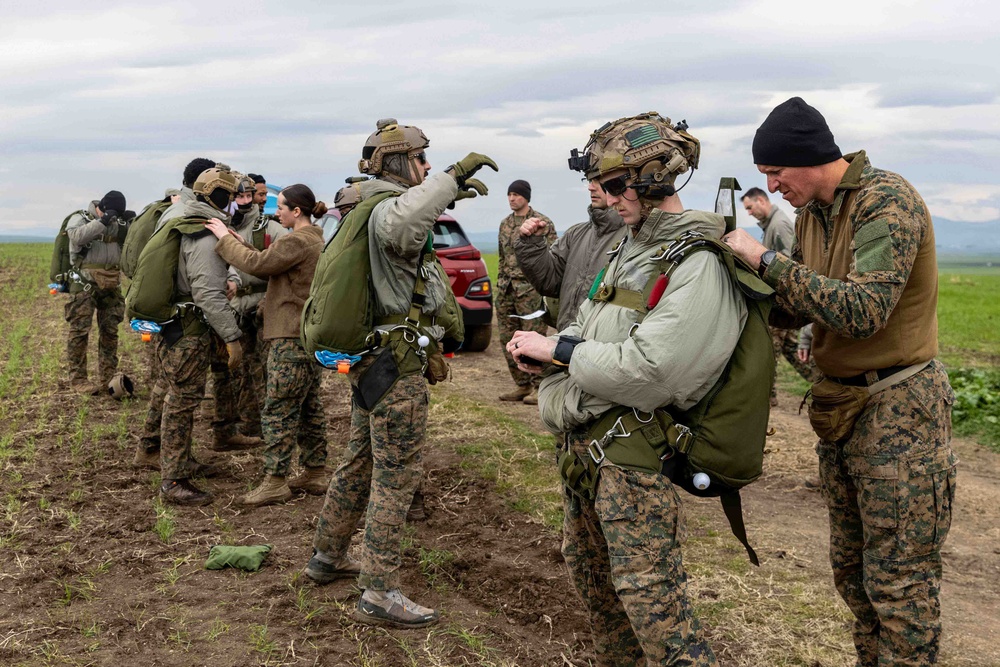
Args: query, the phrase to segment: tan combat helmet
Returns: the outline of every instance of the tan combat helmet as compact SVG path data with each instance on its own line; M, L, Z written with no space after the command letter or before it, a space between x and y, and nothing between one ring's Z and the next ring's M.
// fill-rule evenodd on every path
M676 193L674 181L677 175L697 168L700 155L700 142L686 131L688 126L683 120L675 125L668 119L653 111L607 123L593 133L585 150L587 178L594 178L624 168L634 183L632 187L642 199L661 200Z
M334 200L334 205L341 214L342 218L361 201L360 191L356 183L351 182L336 193Z
M377 120L377 130L368 137L362 152L362 158L359 162L359 171L364 174L375 176L384 176L384 158L390 155L399 154L406 155L410 162L409 177L399 174L392 174L393 177L407 180L411 186L421 182L423 178L418 178L416 169L412 163L415 156L421 153L429 146L429 142L423 131L414 126L400 125L395 118Z
M239 184L237 175L226 165L219 163L214 167L203 171L196 180L192 188L194 193L202 195L213 208L227 215L226 208L232 201L233 197L237 191ZM223 205L213 200L212 195L217 189L221 189L228 193L228 201Z
M236 194L243 194L248 193L252 195L255 193L255 182L248 175L238 172L232 172L237 180L237 185Z

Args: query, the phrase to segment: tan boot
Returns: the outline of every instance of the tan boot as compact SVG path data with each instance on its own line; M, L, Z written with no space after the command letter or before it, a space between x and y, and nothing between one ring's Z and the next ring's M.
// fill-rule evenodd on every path
M507 402L522 402L532 391L531 385L525 385L523 386L517 386L513 391L499 396L499 400Z
M524 404L533 405L538 405L538 396L536 387L532 386L531 392L526 396L522 399Z
M270 475L266 475L263 481L257 488L241 499L242 504L253 507L257 507L272 504L280 504L286 502L292 498L292 493L287 484L284 477Z
M76 379L71 382L71 387L73 391L82 395L97 395L100 391L100 387L99 387L85 378L83 379Z
M325 473L325 467L306 467L298 475L288 481L288 488L293 491L303 492L314 495L324 495L328 489L329 483Z
M156 470L160 470L160 456L159 452L147 452L145 449L137 448L131 465L137 468Z
M264 443L262 439L249 436L236 432L230 435L221 435L218 433L213 433L213 443L210 449L220 452L246 450L261 447Z

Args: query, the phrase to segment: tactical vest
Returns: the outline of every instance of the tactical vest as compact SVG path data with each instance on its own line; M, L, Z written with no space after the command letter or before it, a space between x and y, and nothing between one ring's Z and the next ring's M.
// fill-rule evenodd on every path
M747 304L748 317L724 371L706 395L687 411L666 406L647 414L622 405L606 412L589 427L591 442L589 456L580 457L567 450L559 454L560 471L567 488L591 501L596 491L599 467L605 459L622 467L645 472L668 474L674 483L694 495L705 497L719 496L734 534L744 545L753 564L760 563L746 539L739 490L762 475L763 454L770 408L770 389L775 370L771 336L767 324L773 290L757 276L756 272L720 241L690 232L660 248L659 268L650 275L643 292L598 286L605 272L599 273L591 293L593 301L602 301L638 312L636 327L658 303L679 264L696 252L709 251L716 255ZM710 483L704 489L699 486L698 473L707 475Z
M156 229L156 225L163 213L172 204L168 201L157 201L147 205L131 225L122 247L121 268L124 274L130 279L134 277L140 255Z
M200 311L191 301L191 295L177 294L176 281L182 235L195 238L212 232L205 227L203 218L172 218L152 235L139 256L134 276L125 298L126 316L130 319L147 320L161 325L180 319L186 335L197 334L207 330L207 325L201 320Z

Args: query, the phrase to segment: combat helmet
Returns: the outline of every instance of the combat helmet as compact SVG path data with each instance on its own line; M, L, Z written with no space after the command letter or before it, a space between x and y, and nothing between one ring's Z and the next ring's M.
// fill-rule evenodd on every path
M244 214L249 212L253 206L253 202L252 197L256 190L254 181L248 175L237 172L232 172L237 180L237 186L235 195L246 194L250 194L251 198L250 202L242 206L237 205L237 209L243 212Z
M334 200L334 205L343 217L352 209L361 201L361 196L357 183L362 182L367 179L359 177L346 178L347 185L339 190L336 194Z
M237 175L233 173L227 165L219 163L215 167L207 169L198 176L192 188L194 193L202 196L207 203L220 212L228 215L226 210L238 189L239 183ZM219 195L218 190L223 190L225 197Z
M570 167L584 172L589 180L624 168L634 183L632 187L641 198L658 200L675 194L674 181L677 175L697 168L700 155L700 141L687 132L688 124L683 120L676 124L653 111L607 123L593 132L582 157L578 151L570 157Z
M374 176L384 175L385 157L398 154L406 155L410 160L429 146L429 142L423 131L414 126L400 125L395 118L388 118L377 121L377 130L369 136L364 146L358 168L361 173ZM411 186L418 183L423 179L417 178L411 164L410 174L409 178L400 174L392 175L410 181Z

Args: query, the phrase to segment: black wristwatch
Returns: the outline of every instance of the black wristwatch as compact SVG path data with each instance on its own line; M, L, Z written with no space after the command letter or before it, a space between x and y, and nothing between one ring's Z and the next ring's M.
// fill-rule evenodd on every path
M762 276L770 264L774 259L776 255L776 251L772 250L766 250L761 256L761 257L758 269L758 274Z
M553 364L557 366L565 367L569 366L575 346L585 341L581 338L576 336L560 336L553 352Z

